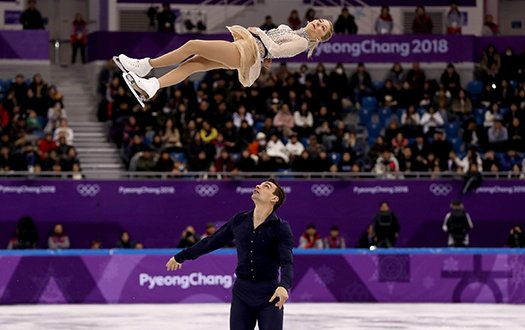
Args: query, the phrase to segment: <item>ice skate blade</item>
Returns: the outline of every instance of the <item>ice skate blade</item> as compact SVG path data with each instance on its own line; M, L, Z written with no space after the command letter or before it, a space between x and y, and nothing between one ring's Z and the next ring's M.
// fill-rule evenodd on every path
M135 80L133 78L129 73L125 73L124 76L124 80L135 97L140 105L145 109L145 98L141 95L138 94L143 92L136 84Z

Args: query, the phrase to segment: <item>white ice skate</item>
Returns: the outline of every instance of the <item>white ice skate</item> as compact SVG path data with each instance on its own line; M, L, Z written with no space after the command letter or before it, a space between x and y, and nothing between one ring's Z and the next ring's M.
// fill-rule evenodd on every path
M130 72L134 73L140 77L144 77L152 71L152 67L149 63L149 57L141 59L136 59L128 57L123 54L118 55L120 56L113 56L113 60L120 69L125 73Z
M141 106L145 109L145 101L152 98L156 94L160 87L159 83L157 78L151 78L149 79L141 78L133 72L123 73L124 80L134 95Z

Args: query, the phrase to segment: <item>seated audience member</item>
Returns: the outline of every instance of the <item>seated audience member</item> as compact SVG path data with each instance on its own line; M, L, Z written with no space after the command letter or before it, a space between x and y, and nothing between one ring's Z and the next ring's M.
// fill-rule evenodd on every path
M323 247L323 241L321 237L317 231L315 226L313 224L309 224L311 225L308 225L305 231L301 236L300 239L300 243L298 247L298 248L305 249L322 249Z
M193 246L193 245L199 241L199 237L196 234L196 232L193 226L187 226L183 231L181 235L181 238L177 246L177 248L185 248Z
M506 246L513 248L525 248L525 236L523 232L523 229L521 225L517 225L511 229L508 237L506 242Z
M217 230L217 226L213 223L208 223L206 226L206 230L204 234L200 237L201 240L214 234Z
M121 235L119 240L116 243L115 248L122 249L133 249L135 246L135 242L131 240L129 233L127 231L123 231Z
M342 236L338 227L336 226L332 226L330 230L330 235L324 238L324 247L328 249L340 248L342 249L346 248L346 245L344 237Z
M54 227L52 234L48 237L48 248L51 249L66 249L70 248L70 243L69 236L64 233L63 226L60 224L56 224Z
M102 245L100 241L96 240L92 240L90 243L90 249L101 249L102 247Z
M31 217L23 217L18 221L15 233L8 243L7 249L36 249L38 244L39 236L34 222Z
M356 247L359 248L364 248L368 249L376 245L377 244L377 240L374 231L374 226L375 225L371 224L367 227L367 230L363 232L363 233L360 238Z

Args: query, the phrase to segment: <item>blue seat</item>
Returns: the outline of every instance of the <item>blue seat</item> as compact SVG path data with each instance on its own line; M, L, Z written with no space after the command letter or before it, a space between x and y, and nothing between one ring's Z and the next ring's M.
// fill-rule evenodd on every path
M264 126L264 122L262 121L256 121L254 125L254 127L256 131L256 132L260 132Z
M185 162L185 154L182 152L172 152L171 154L170 152L170 156L174 161L178 161L182 163Z
M379 109L377 113L379 118L380 123L381 123L384 125L388 125L389 122L392 116L392 110L387 108L381 108L383 109Z
M241 157L241 153L230 153L230 156L233 162L235 163L239 161Z
M382 129L382 125L381 125L378 123L369 123L367 126L368 137L368 141L369 145L370 145L374 144L377 137L378 136L380 135Z
M455 138L450 138L449 140L451 143L455 152L458 154L461 154L462 152L462 147L463 143L462 139L458 137L453 137Z
M309 144L309 139L305 137L306 138L301 138L300 142L302 143L304 147L308 146Z
M380 81L374 81L372 82L374 90L379 90L383 88L384 86L384 82Z
M361 125L366 125L371 122L372 114L372 110L363 107L359 109L359 121Z
M514 89L518 89L519 85L518 81L514 80L510 80L509 83Z
M469 82L467 86L467 90L471 95L476 96L481 95L481 94L483 91L483 82L479 80L474 80L470 82Z
M500 110L500 114L504 119L507 116L510 111L510 108L506 107L501 107Z
M330 155L330 159L331 159L333 163L337 165L340 162L341 158L341 154L336 152L332 152Z
M362 108L365 108L373 111L377 109L378 102L376 98L372 96L367 96L362 99Z
M484 121L485 112L488 110L484 108L477 108L473 110L473 114L476 121L477 125L482 125Z
M455 122L451 122L445 123L444 127L447 137L453 138L458 137L460 125L458 121L453 121Z

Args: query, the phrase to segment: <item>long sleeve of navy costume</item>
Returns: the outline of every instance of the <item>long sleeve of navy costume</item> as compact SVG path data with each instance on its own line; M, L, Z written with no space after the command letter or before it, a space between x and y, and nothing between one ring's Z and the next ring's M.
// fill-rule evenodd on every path
M237 278L254 281L265 280L277 280L281 267L281 279L278 285L290 290L293 277L293 259L292 250L294 242L290 226L287 222L279 218L273 213L260 225L255 230L253 224L253 210L237 214L212 235L203 239L196 244L182 251L175 255L175 260L180 263L186 260L193 260L205 254L220 248L226 245L235 239L238 258L238 264L236 270Z

